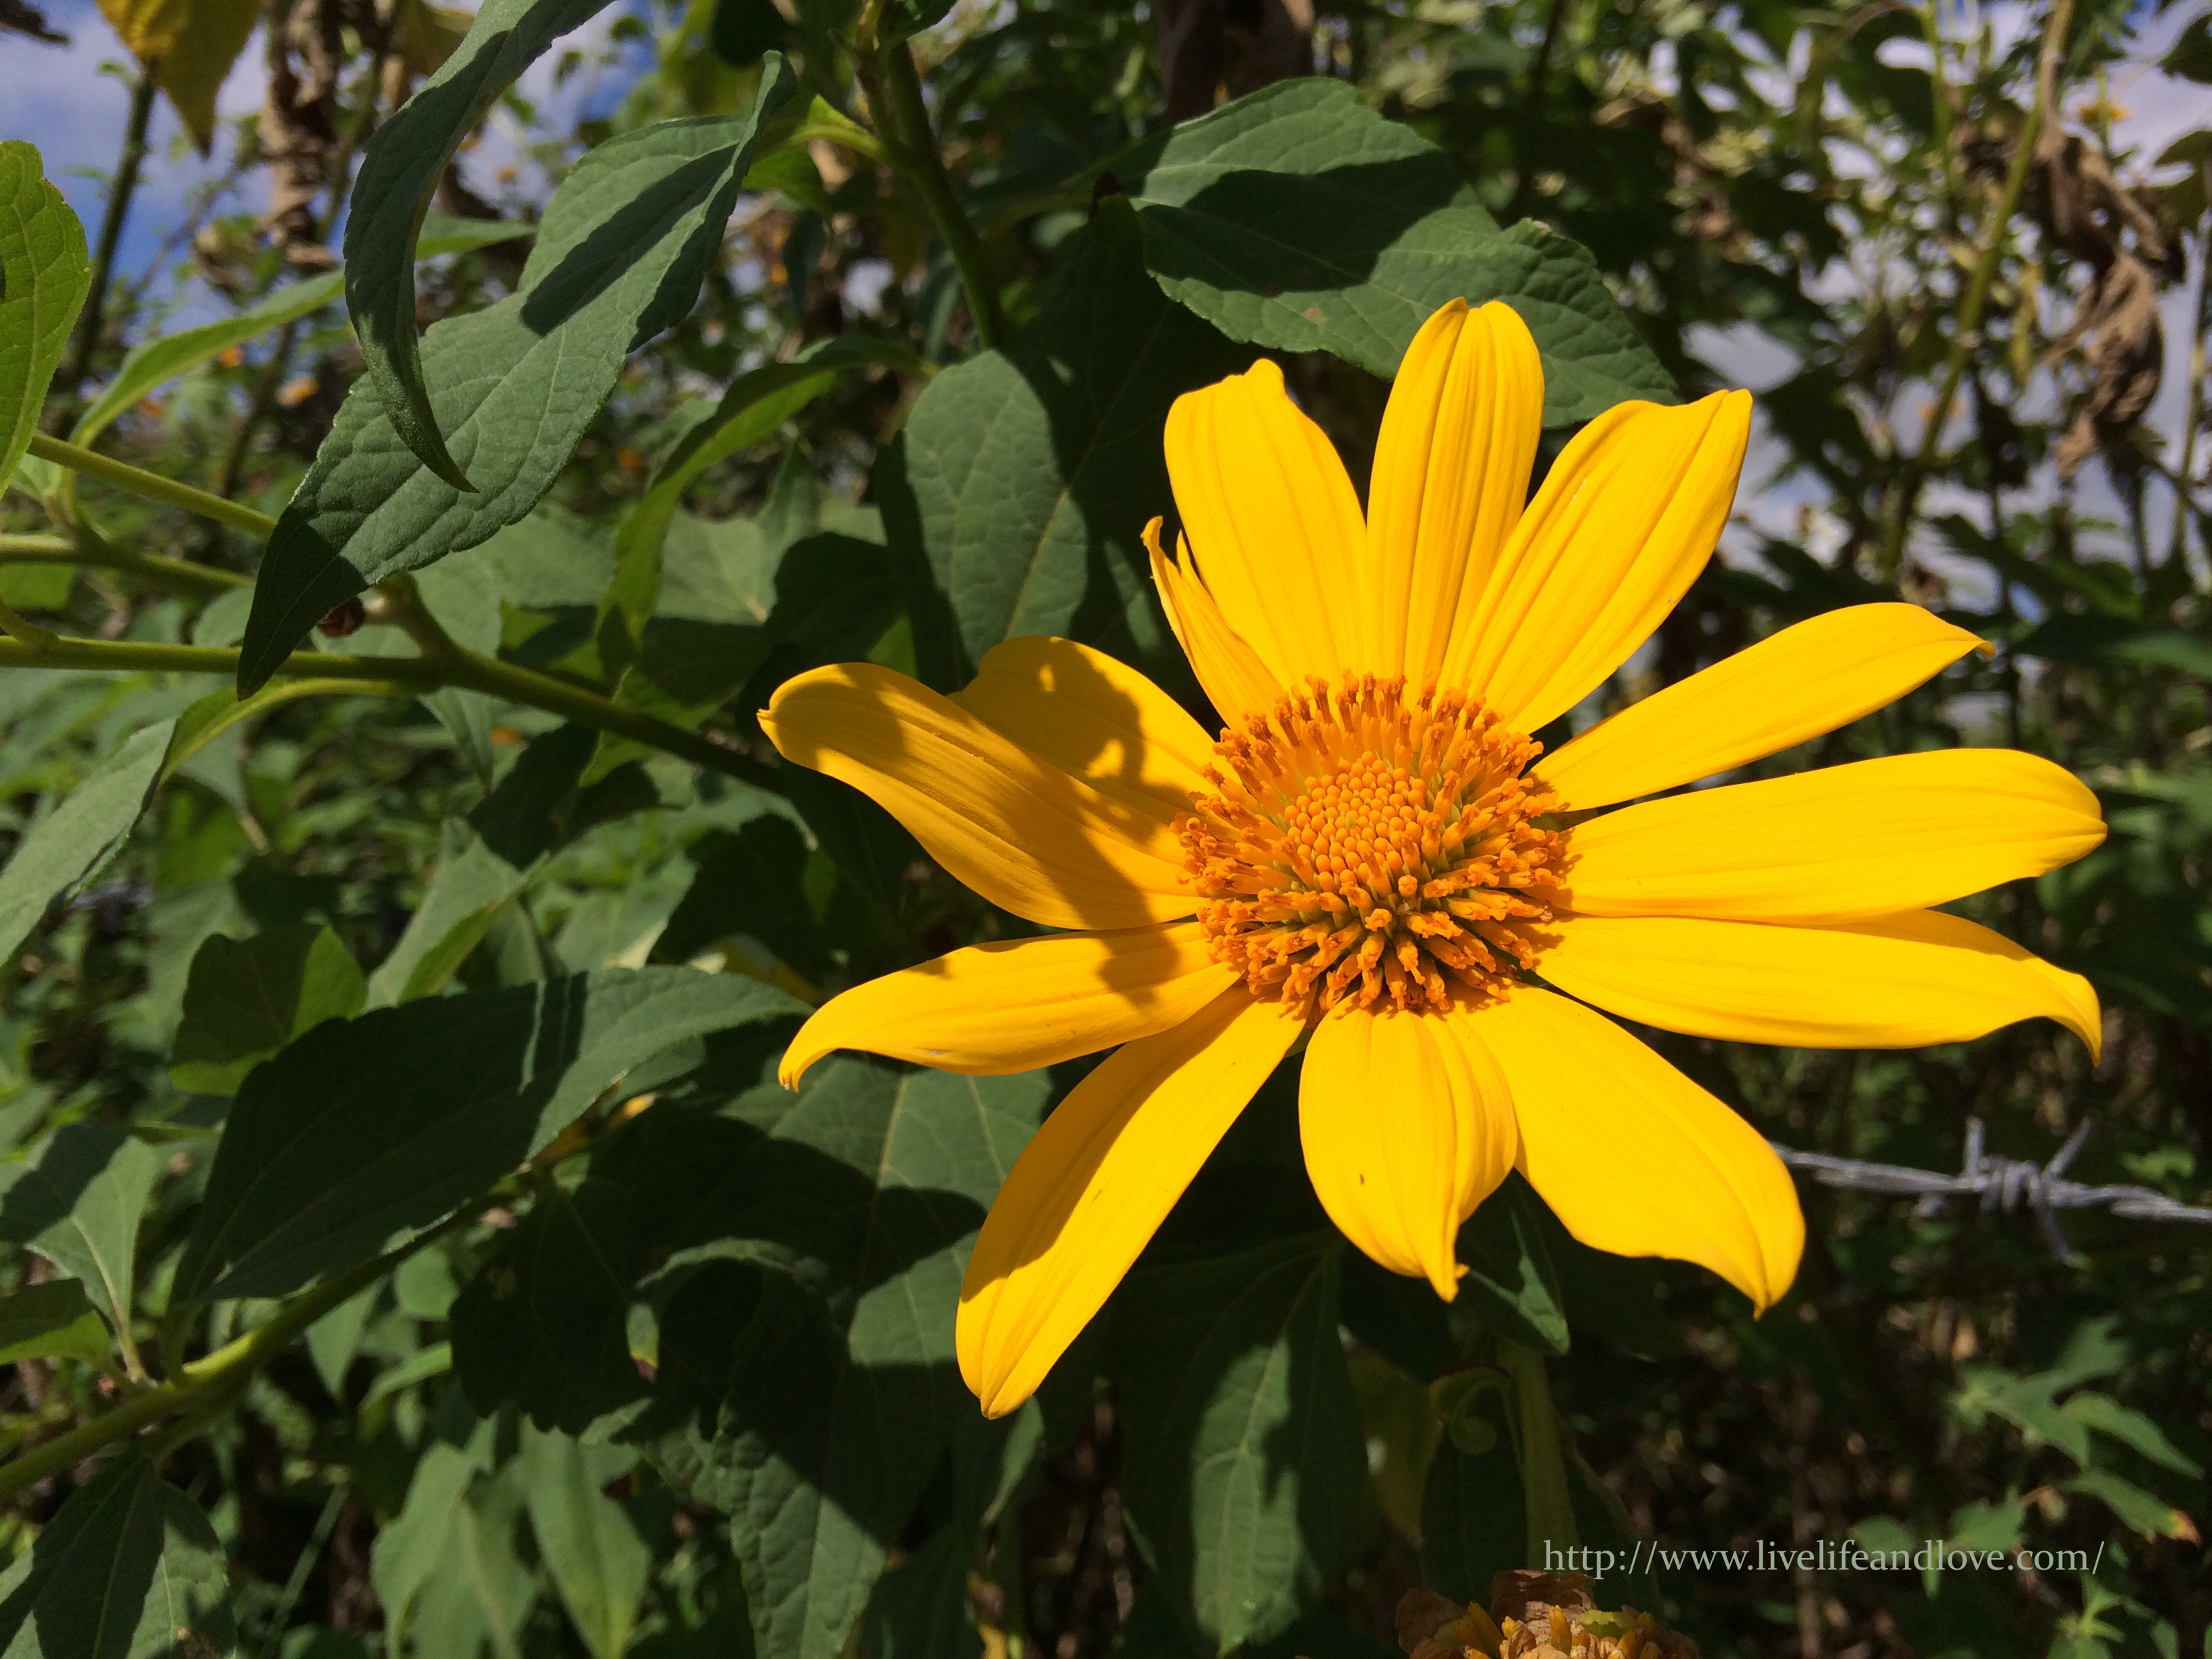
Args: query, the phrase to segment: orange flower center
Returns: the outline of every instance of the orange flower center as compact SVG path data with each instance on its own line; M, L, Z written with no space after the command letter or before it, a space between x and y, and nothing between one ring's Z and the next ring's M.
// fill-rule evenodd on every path
M1535 953L1534 927L1552 918L1563 837L1533 821L1556 806L1547 785L1522 775L1541 746L1503 727L1480 701L1431 686L1409 696L1403 679L1364 674L1324 681L1224 732L1206 775L1219 793L1193 795L1194 811L1176 823L1214 958L1238 970L1255 996L1282 1000L1310 1019L1333 1008L1436 1012L1498 996Z

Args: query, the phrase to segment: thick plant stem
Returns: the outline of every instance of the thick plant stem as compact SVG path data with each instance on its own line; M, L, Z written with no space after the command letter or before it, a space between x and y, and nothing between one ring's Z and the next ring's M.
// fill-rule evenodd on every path
M447 641L449 650L435 657L355 657L308 651L294 652L275 671L276 676L325 681L332 692L349 681L363 695L409 695L452 686L540 708L589 726L635 740L749 783L773 787L773 770L750 756L618 703L585 688L464 649ZM234 647L180 646L55 637L41 649L14 640L0 639L0 668L116 669L210 673L234 678L240 653Z
M1961 385L1970 355L1979 347L1982 316L2045 123L2052 118L2057 71L2074 0L2057 0L2039 58L2036 94L2022 128L1966 290L1948 352L1942 386L1926 422L1917 452L1904 465L1895 488L1884 550L1883 575L1893 580L1902 568L1905 548L1919 497Z
M251 583L251 579L241 574L163 556L137 554L116 548L81 526L75 538L54 535L0 535L0 564L32 562L73 564L133 574L173 592L210 598Z
M30 453L79 473L94 477L139 495L160 500L202 517L213 519L264 540L272 533L277 520L253 509L67 441L33 433L29 446Z
M62 386L73 397L88 374L105 325L106 299L121 239L147 148L147 136L156 90L151 70L142 66L133 88L123 147L105 210L95 254L91 284L79 323L72 358Z
M442 1225L409 1243L289 1300L272 1319L203 1359L173 1370L171 1378L103 1415L0 1467L0 1503L175 1413L196 1411L204 1405L227 1403L230 1390L236 1389L320 1318L478 1210L472 1205Z
M978 340L985 349L996 349L1004 336L1003 317L980 236L962 206L941 158L921 92L918 70L908 44L902 40L883 54L877 79L884 95L877 118L891 126L894 141L913 164L908 174L953 262L975 322Z

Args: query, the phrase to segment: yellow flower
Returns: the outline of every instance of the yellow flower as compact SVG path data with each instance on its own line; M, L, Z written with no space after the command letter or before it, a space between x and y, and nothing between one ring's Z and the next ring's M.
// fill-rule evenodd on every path
M967 949L854 988L815 1013L784 1058L787 1084L833 1048L859 1048L971 1075L1015 1073L1119 1045L1053 1112L1012 1170L978 1237L963 1289L956 1344L964 1377L993 1416L1020 1405L1113 1290L1255 1091L1304 1035L1300 1125L1308 1171L1330 1216L1375 1261L1455 1295L1458 1226L1517 1167L1579 1239L1603 1250L1700 1262L1767 1307L1795 1276L1804 1227L1790 1175L1757 1131L1593 1007L1675 1032L1799 1046L1902 1046L1966 1039L2030 1015L2057 1018L2096 1049L2100 1020L2091 988L1986 929L1926 908L2081 857L2105 834L2094 796L2050 762L2006 750L1913 753L1633 802L1778 752L1890 702L1981 642L1915 605L1863 605L1802 623L1638 703L1541 758L1528 736L1599 688L1653 630L1706 563L1733 501L1749 428L1748 394L1719 393L1683 408L1624 404L1579 432L1523 508L1543 400L1536 347L1510 309L1451 303L1426 324L1407 352L1383 418L1366 517L1336 454L1266 362L1175 404L1165 448L1188 543L1171 562L1149 529L1154 580L1198 678L1229 726L1218 743L1143 676L1096 651L1056 638L1010 640L953 698L868 664L819 669L781 687L762 723L784 757L854 784L896 816L947 871L997 905L1063 933Z

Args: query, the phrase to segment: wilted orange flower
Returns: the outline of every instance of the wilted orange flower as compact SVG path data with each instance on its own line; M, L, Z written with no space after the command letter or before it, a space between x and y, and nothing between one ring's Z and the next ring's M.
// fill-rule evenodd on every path
M1905 754L1780 778L1665 794L1832 730L1897 698L1980 643L1917 606L1869 604L1805 621L1539 755L1528 735L1599 688L1650 635L1706 564L1735 497L1751 399L1729 392L1679 408L1626 403L1580 431L1523 510L1544 402L1537 349L1510 308L1450 304L1425 325L1405 356L1383 420L1366 514L1334 450L1267 362L1176 402L1165 447L1187 543L1171 562L1149 531L1154 580L1200 683L1228 724L1217 741L1146 678L1099 652L1057 638L1008 641L953 698L865 663L817 670L781 687L762 723L785 757L853 783L896 816L945 869L994 903L1060 934L969 948L848 990L811 1017L784 1058L787 1083L836 1048L860 1048L962 1073L1011 1073L1120 1045L1050 1115L1012 1170L973 1249L957 1320L959 1363L988 1413L1018 1407L1101 1305L1262 1080L1304 1041L1299 1118L1308 1171L1329 1215L1375 1261L1455 1295L1456 1229L1518 1167L1577 1237L1601 1249L1698 1261L1766 1307L1793 1279L1804 1229L1790 1176L1759 1133L1596 1009L1677 1032L1797 1046L1903 1046L1966 1039L2029 1015L2060 1019L2096 1049L2100 1014L2091 988L1984 928L1927 908L2081 857L2105 834L2094 796L2049 761L1992 749Z

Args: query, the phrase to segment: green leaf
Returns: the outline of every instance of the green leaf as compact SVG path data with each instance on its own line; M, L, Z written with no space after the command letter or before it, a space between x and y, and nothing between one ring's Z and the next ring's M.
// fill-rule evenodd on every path
M233 316L141 343L131 350L109 385L78 419L70 441L84 446L149 392L218 356L226 349L308 316L342 297L343 275L331 272L283 287ZM535 233L529 224L462 220L440 214L439 234L424 236L416 245L416 259L473 250Z
M1389 378L1421 324L1450 298L1509 303L1528 325L1545 359L1547 425L1577 423L1626 398L1674 399L1672 381L1609 293L1586 249L1532 220L1500 233L1449 156L1411 131L1370 111L1351 84L1304 76L1280 82L1175 128L1111 165L1131 197L1147 267L1163 289L1232 338L1288 351L1324 350Z
M0 1166L0 1239L34 1249L84 1285L94 1304L118 1330L127 1329L132 1304L136 1244L145 1204L161 1170L162 1158L152 1147L108 1124L82 1121L65 1125L33 1148L24 1163Z
M2190 21L2159 65L2166 74L2212 86L2212 15L2199 15Z
M175 720L168 718L141 728L81 782L52 814L30 827L0 872L0 958L12 954L56 901L72 896L97 874L130 835L158 779Z
M0 483L11 479L35 428L41 407L90 285L90 270L82 228L58 189L44 178L40 151L29 142L0 142Z
M556 1185L548 1188L459 1296L451 1312L455 1370L472 1404L487 1416L508 1402L519 1405L539 1427L580 1434L595 1419L643 1395L646 1388L629 1351L626 1321L644 1257L645 1232L631 1192L605 1180L586 1180L573 1194Z
M600 1490L636 1461L633 1451L611 1448L587 1450L568 1435L529 1431L522 1438L522 1474L528 1510L540 1553L574 1628L593 1659L621 1659L635 1627L652 1565L652 1554L624 1510Z
M417 461L422 445L397 443L392 413L408 405L388 379L356 386L267 544L239 669L241 692L256 689L323 613L386 575L429 564L524 518L550 486L613 386L633 346L681 319L720 251L723 230L765 116L789 94L793 80L779 58L763 75L753 109L742 115L665 122L615 137L588 152L550 199L516 293L483 310L436 324L424 343L428 404L476 476L471 493ZM348 248L377 211L365 173L349 228ZM391 368L371 341L357 287L349 290L371 364ZM406 301L400 326L411 348L411 285L403 278L392 291ZM471 40L513 5L493 3L478 15ZM389 140L427 90L378 134Z
M328 1018L347 1018L359 1012L366 1002L367 984L359 965L330 927L295 924L262 933L242 943L217 933L204 940L193 958L183 1003L183 1018L172 1048L171 1079L181 1089L206 1094L232 1094L254 1065Z
M2154 1420L2099 1392L2086 1391L2069 1396L2060 1409L2094 1431L2118 1439L2154 1463L2196 1480L2203 1477L2203 1467L2175 1446Z
M1161 435L1174 398L1242 367L1251 356L1160 295L1132 248L1094 235L1085 238L1040 314L1009 352L988 352L938 375L917 401L906 425L906 465L929 569L945 599L969 665L1005 638L1048 633L1094 641L1126 652L1173 652L1157 618L1140 532L1147 520L1172 508Z
M2196 1541L2197 1534L2190 1516L2172 1504L2107 1469L2088 1468L2061 1484L2063 1490L2094 1498L2107 1506L2127 1526L2148 1538L2163 1537Z
M433 1224L469 1196L532 1157L626 1073L673 1046L707 1033L789 1015L803 1006L757 981L665 968L598 972L517 987L421 1000L319 1026L246 1078L218 1146L195 1230L177 1273L177 1294L195 1299L285 1294L324 1273L371 1257L391 1240Z
M343 247L346 300L377 398L389 413L392 432L435 474L460 489L470 484L445 447L434 398L425 384L416 327L416 301L411 264L404 252L415 245L438 180L462 141L473 131L503 91L559 37L597 15L607 0L486 0L451 56L370 138L352 191Z
M118 1455L88 1485L77 1490L0 1579L0 1647L14 1659L170 1659L179 1653L198 1659L226 1659L234 1650L237 1632L227 1600L226 1566L222 1547L205 1516L184 1494L161 1480L152 1460L135 1445Z
M528 872L513 866L474 834L447 835L446 848L422 901L392 951L368 979L368 1000L380 1007L441 993L463 962L483 939L500 910L521 890Z
M2014 652L2061 662L2086 665L2122 664L2174 669L2202 679L2212 680L2212 642L2179 629L2149 625L2112 617L2068 614L2049 617L2014 643Z
M467 1450L443 1441L432 1441L418 1461L400 1513L379 1530L373 1547L371 1577L386 1618L387 1651L403 1651L405 1636L425 1588L441 1578L456 1577L454 1557L460 1541L455 1537L479 1468ZM471 1625L481 1623L480 1612Z
M854 335L816 343L793 362L768 364L734 380L713 413L688 433L657 471L646 495L629 510L617 532L617 574L602 604L602 614L619 616L625 631L625 642L640 640L659 605L662 549L685 491L708 467L764 441L833 383L839 374L878 364L913 372L922 367L909 351L891 343Z
M971 1542L960 1528L946 1525L883 1576L876 1585L861 1631L860 1652L866 1659L979 1659L985 1650L970 1600Z
M742 933L757 940L782 961L805 974L817 974L829 965L830 944L808 902L804 880L811 854L798 828L787 818L766 813L747 821L736 833L714 832L693 850L698 872L658 942L658 949L674 960L688 960L726 935Z
M1565 1355L1570 1346L1570 1332L1555 1271L1543 1233L1540 1202L1518 1176L1510 1175L1505 1183L1478 1208L1462 1230L1457 1244L1459 1259L1469 1269L1461 1283L1474 1311L1501 1335L1549 1355Z
M101 1362L109 1357L112 1346L108 1332L77 1279L64 1279L27 1286L0 1298L0 1364L40 1358L66 1358Z
M1276 1636L1315 1607L1351 1537L1368 1474L1361 1419L1339 1334L1337 1243L1302 1237L1227 1256L1138 1271L1123 1289L1115 1310L1114 1339L1122 1352L1118 1416L1126 1433L1124 1476L1130 1523L1186 1625L1203 1636L1206 1650L1222 1653Z
M719 1117L656 1107L596 1164L596 1171L637 1193L660 1247L675 1249L661 1293L660 1383L692 1406L684 1425L656 1442L654 1455L693 1496L727 1512L759 1650L803 1659L836 1659L942 1455L954 1418L975 1407L957 1374L952 1346L959 1284L974 1231L1042 1113L1049 1084L1042 1073L969 1079L842 1056L814 1069L796 1097L769 1082L739 1097Z

